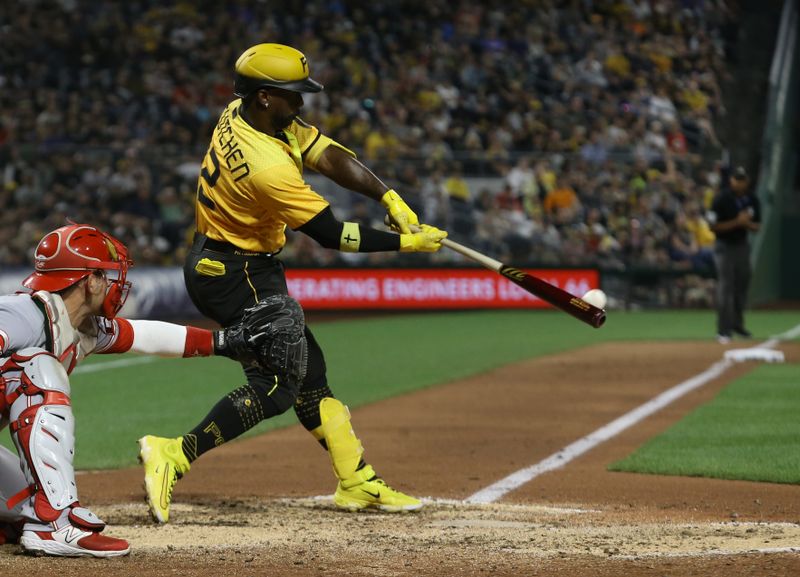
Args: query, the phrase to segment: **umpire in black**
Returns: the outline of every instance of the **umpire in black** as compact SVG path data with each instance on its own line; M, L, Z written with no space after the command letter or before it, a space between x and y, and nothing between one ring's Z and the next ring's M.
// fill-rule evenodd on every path
M733 335L749 338L751 334L744 326L744 311L751 274L749 233L760 230L761 214L759 200L750 190L750 179L744 167L738 166L731 173L729 169L723 169L723 177L720 193L714 198L709 217L712 231L716 234L715 255L718 282L717 287L717 340L723 344L729 343Z

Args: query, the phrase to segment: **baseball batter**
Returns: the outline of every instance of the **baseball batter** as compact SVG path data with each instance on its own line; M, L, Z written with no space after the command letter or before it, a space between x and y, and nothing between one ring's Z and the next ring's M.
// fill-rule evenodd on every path
M283 263L276 257L285 244L285 227L308 234L324 247L352 252L395 251L438 251L447 233L424 224L416 234L408 226L420 224L415 213L347 149L300 119L304 93L320 92L324 87L310 77L308 59L295 48L278 44L260 44L246 49L235 64L235 99L222 111L202 166L196 198L196 234L184 268L187 289L199 311L224 326L241 321L245 310L268 297L288 294ZM190 463L208 450L235 438L261 421L293 408L300 422L328 451L338 482L334 497L336 505L350 511L372 506L389 512L420 509L421 501L389 487L362 458L363 447L351 428L349 412L329 388L323 352L306 326L307 364L304 379L293 378L290 364L273 373L243 363L247 383L221 399L194 429L175 439L147 436L140 440L149 508L157 522L168 522L172 490L178 478L190 469ZM377 200L386 208L396 234L336 219L328 202L303 180L305 167L321 173L343 187ZM287 317L302 323L302 311L287 313Z
M270 339L277 336L283 342L284 329L270 324L269 310L255 316L247 332L240 325L219 331L219 336L208 330L156 321L127 320L116 316L127 296L130 284L126 279L130 262L126 247L115 238L88 224L70 224L45 235L35 250L35 271L22 282L30 291L0 297L0 429L9 427L19 458L0 446L0 543L18 541L27 552L61 556L115 557L130 553L128 542L102 534L105 523L79 502L73 465L74 445L74 419L71 407L69 374L84 357L93 353L103 354L133 352L179 357L222 355L259 364L249 349L271 349ZM241 334L247 334L251 341L243 344Z

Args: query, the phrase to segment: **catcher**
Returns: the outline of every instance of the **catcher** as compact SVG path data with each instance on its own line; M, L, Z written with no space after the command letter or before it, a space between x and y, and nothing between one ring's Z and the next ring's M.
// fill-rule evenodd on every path
M48 233L39 243L35 252L35 271L22 282L30 291L0 297L0 429L9 426L19 458L0 446L0 544L18 541L27 552L61 556L115 557L130 553L127 541L102 534L105 523L79 502L73 465L74 443L74 420L70 402L69 373L89 353L122 353L127 351L178 357L224 355L250 361L249 349L270 350L269 337L284 331L278 326L252 324L246 345L242 326L222 331L215 337L213 331L156 321L127 320L116 316L126 299L130 284L126 279L130 262L126 247L115 238L90 225L73 223Z
M284 245L286 226L312 237L323 247L352 252L396 251L435 252L448 233L419 223L416 215L394 190L390 189L348 150L299 118L304 93L320 92L324 87L310 77L308 59L295 48L278 44L259 44L246 49L235 64L234 100L222 111L201 169L196 200L196 234L183 271L191 300L204 315L223 326L241 322L247 310L263 300L288 295L284 266L277 256ZM157 522L167 523L173 487L194 460L207 451L238 436L260 422L293 408L300 422L328 452L338 483L333 500L338 507L350 510L372 507L391 512L419 509L422 502L388 486L362 458L363 446L352 430L348 408L335 398L329 386L323 352L309 329L304 327L308 368L303 376L296 354L272 353L268 363L281 368L276 372L244 364L246 383L222 398L196 427L177 439L148 436L140 439L140 456L145 468L145 484L150 511ZM383 203L396 234L336 219L327 200L315 192L303 179L303 168L313 169L341 186ZM302 312L292 301L283 315L293 327L303 327Z

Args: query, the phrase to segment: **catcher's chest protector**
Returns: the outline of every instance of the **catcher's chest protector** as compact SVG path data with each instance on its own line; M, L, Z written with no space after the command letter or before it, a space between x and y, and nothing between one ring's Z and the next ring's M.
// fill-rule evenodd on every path
M64 356L64 367L69 373L77 360L77 348L80 338L78 333L72 326L64 303L60 296L44 291L38 291L31 296L41 304L46 317L46 326L52 340L51 345L53 355L60 359Z
M47 329L52 339L52 348L51 353L61 361L68 374L72 371L77 362L83 359L87 353L94 349L97 341L97 337L77 331L72 325L63 300L59 295L43 291L33 292L32 298L41 303L47 322Z

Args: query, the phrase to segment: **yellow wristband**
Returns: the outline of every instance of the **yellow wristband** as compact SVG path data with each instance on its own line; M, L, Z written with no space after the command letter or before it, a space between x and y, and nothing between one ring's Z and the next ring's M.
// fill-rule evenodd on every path
M415 250L414 235L412 234L400 234L400 245L399 252L412 252Z
M340 239L340 250L343 252L358 252L360 247L360 241L361 241L359 224L350 222L344 222Z

